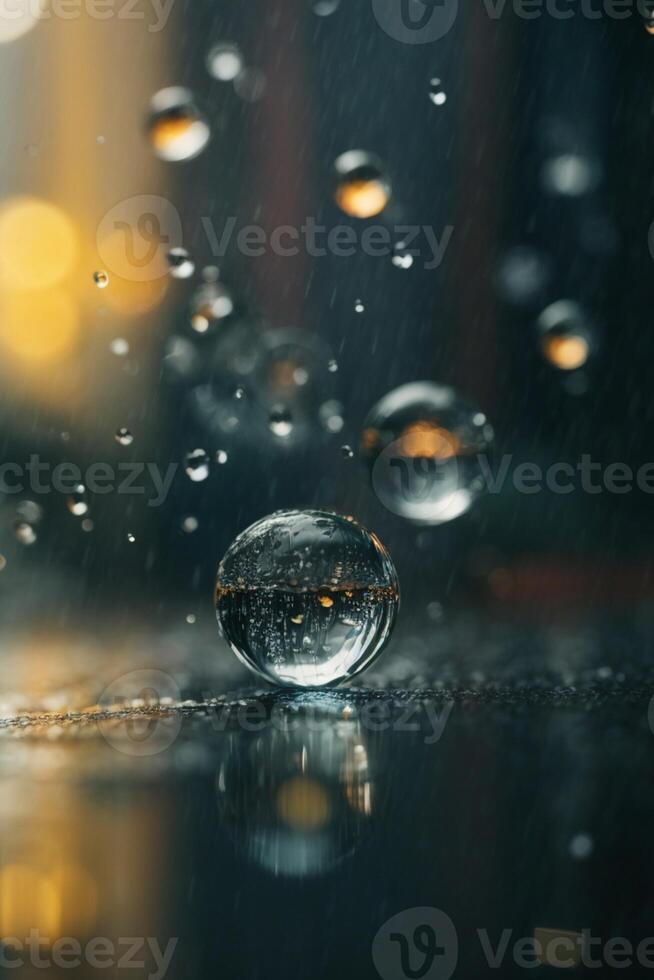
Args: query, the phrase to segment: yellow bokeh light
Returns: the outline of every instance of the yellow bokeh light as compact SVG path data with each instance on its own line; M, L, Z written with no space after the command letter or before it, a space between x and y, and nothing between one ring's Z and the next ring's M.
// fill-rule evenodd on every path
M28 290L49 288L61 282L73 269L77 256L77 241L74 225L62 210L51 203L30 197L19 197L11 200L0 209L0 285L11 290Z
M324 788L317 781L303 777L294 777L282 784L277 795L277 811L281 820L288 826L297 830L307 831L316 830L325 825L330 815L330 806L328 797Z
M24 361L39 363L61 358L74 347L79 332L79 316L76 304L67 292L61 289L49 289L29 292L0 292L0 343L5 350Z
M543 353L547 360L556 368L568 371L575 370L583 366L589 358L590 348L588 341L580 335L570 335L568 336L555 336L545 337L542 342Z
M389 200L388 187L380 180L370 179L368 180L354 180L344 181L337 186L335 194L336 204L347 214L353 217L364 219L375 216L382 212L387 205Z

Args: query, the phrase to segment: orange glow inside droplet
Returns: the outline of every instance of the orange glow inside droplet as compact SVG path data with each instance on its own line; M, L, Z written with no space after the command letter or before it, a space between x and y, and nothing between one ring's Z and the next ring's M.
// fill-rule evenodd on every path
M583 366L588 359L590 352L589 343L584 337L576 335L568 336L554 336L544 338L542 342L543 354L551 364L561 370L575 370Z
M364 219L372 217L382 212L387 205L389 200L388 190L384 183L378 180L353 180L340 183L336 190L335 198L338 205L345 213L353 217Z

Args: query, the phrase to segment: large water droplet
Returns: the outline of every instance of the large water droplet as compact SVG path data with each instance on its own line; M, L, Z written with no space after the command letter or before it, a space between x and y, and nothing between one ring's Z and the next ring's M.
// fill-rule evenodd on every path
M339 207L348 215L363 219L369 218L381 213L388 204L391 194L391 186L390 181L380 161L373 155L361 150L350 150L338 157L334 165L336 186L335 191L335 200Z
M182 87L171 87L159 91L151 101L147 127L151 144L157 156L166 162L179 162L192 159L201 153L210 139L210 127L203 114L198 107L190 90Z

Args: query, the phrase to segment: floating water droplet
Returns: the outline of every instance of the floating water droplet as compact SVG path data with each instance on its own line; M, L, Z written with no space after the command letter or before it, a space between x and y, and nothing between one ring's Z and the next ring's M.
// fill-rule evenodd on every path
M233 81L243 71L244 63L242 53L236 44L229 42L222 42L213 46L209 52L206 62L209 73L214 79L224 82Z
M82 530L88 533L94 530L94 524L93 520L89 518L85 518L81 523Z
M447 96L443 88L441 79L437 77L430 78L429 91L429 98L432 103L438 106L444 105L447 100Z
M359 314L363 313L365 311L365 307L363 303L360 299L355 300L354 308L355 312Z
M344 458L349 459L354 458L354 452L351 446L347 445L343 445L341 448L341 452Z
M574 301L560 300L547 307L541 314L537 322L540 349L545 359L554 367L562 371L575 371L584 366L590 358L594 346L593 331L582 308Z
M199 526L199 522L196 517L191 515L186 517L182 522L182 528L185 533L189 534L193 533L197 530Z
M93 280L95 284L98 288L103 289L107 287L109 283L109 277L106 271L102 270L94 271Z
M133 543L137 540L134 534L128 531L127 535L127 539L129 543Z
M178 162L193 159L205 148L210 138L210 129L207 121L195 102L193 95L188 89L181 87L170 87L160 91L152 98L147 125L148 134L155 153L161 159L168 162Z
M195 265L186 249L180 247L176 247L167 252L167 260L171 277L178 279L186 279L191 277L195 271Z
M127 355L130 349L128 341L119 337L112 340L109 346L111 353L118 357L123 357Z
M19 503L16 508L16 516L18 520L34 525L39 523L43 516L43 510L40 505L33 501L29 500L24 500Z
M206 284L199 289L192 300L191 311L191 325L197 333L203 334L213 331L217 326L234 312L234 303L231 295L225 286L218 282Z
M289 409L283 406L275 406L270 410L269 421L269 426L274 435L280 438L287 438L292 434L293 428L293 419L292 414Z
M340 432L344 427L344 411L343 406L339 401L331 400L322 404L319 410L320 422L328 432L335 434Z
M493 431L489 424L476 424L482 413L458 395L453 389L429 382L418 382L404 385L383 397L373 408L366 419L361 440L361 455L368 461L374 490L382 504L392 512L416 523L430 525L445 523L467 512L483 491L485 484L480 459L487 455L492 445Z
M31 546L37 541L37 534L33 526L26 522L18 522L15 526L15 533L16 537L20 543L26 546Z
M186 617L186 622L191 625L195 624L196 622L196 615L192 613L188 613Z
M543 166L541 175L543 186L549 193L566 197L577 197L585 195L594 190L600 182L601 171L597 160L579 153L572 152L559 154L547 160Z
M378 159L371 154L360 150L350 150L338 157L334 164L336 184L335 199L339 207L348 215L363 219L372 217L382 212L389 202L391 191L390 181Z
M215 459L218 464L223 465L228 462L228 453L223 450L218 450L215 455Z
M331 373L337 373L339 368L338 362L334 359L331 359L328 363L328 371Z
M72 493L67 497L67 506L70 513L76 517L82 517L88 513L89 507L86 490L84 484L78 484Z
M314 687L335 684L365 668L375 657L391 634L398 606L398 583L393 563L380 541L356 523L338 515L315 511L279 512L255 524L236 539L219 566L216 593L216 611L221 630L235 652L253 670L275 684Z
M237 387L234 392L234 398L237 400L241 400L244 398L245 392L243 388L241 387Z
M392 262L395 267L405 270L411 268L414 262L414 257L404 241L400 241L394 245L392 258Z
M205 450L199 448L187 453L185 460L185 471L187 475L192 482L202 482L208 478L210 474L210 459Z
M118 444L122 446L128 446L132 444L134 440L134 437L130 430L124 427L120 427L117 431L115 435L115 439Z

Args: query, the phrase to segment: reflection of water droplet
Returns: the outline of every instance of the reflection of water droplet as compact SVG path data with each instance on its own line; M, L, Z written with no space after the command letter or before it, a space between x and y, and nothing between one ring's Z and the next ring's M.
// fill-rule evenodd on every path
M109 283L109 277L106 271L102 270L99 270L93 273L93 280L98 288L103 289L107 287Z
M129 353L129 344L127 340L119 337L112 340L109 346L110 351L116 356L123 357Z
M293 422L292 413L286 408L282 406L276 406L271 409L269 417L269 426L274 435L281 438L286 438L291 435L293 428Z
M221 42L212 47L207 57L207 68L211 76L215 79L223 82L232 81L240 74L243 68L243 57L237 45L229 42Z
M344 458L350 459L354 457L354 452L351 446L347 445L343 445L341 448L341 452Z
M432 103L438 106L444 105L447 100L447 95L443 89L441 79L437 77L430 78L429 91L429 98Z
M216 611L223 634L250 667L276 684L310 687L338 682L366 666L379 652L392 631L398 604L397 578L390 557L379 541L356 523L336 515L312 511L277 513L257 523L237 538L220 564L216 592ZM331 581L347 582L347 588L324 584Z
M67 506L70 513L76 517L81 517L87 514L89 509L85 486L79 483L75 488L72 494L67 497Z
M338 205L345 213L353 217L364 219L377 215L387 206L391 193L390 181L378 159L365 151L351 150L338 157L334 165L336 180L335 200Z
M192 482L202 482L208 478L210 473L210 460L208 455L204 450L199 448L192 451L187 454L185 460L185 471L187 475Z
M547 361L554 367L564 371L575 371L584 366L591 355L593 347L593 333L585 314L581 307L573 301L561 300L550 305L541 314L537 322L537 327L541 352Z
M160 91L152 98L147 126L150 141L157 156L166 162L178 162L194 158L204 149L210 139L210 131L208 123L195 103L192 93L187 89L180 87L170 87Z
M243 388L241 387L237 387L234 392L234 398L237 400L241 400L244 398L245 392Z
M37 538L36 532L32 525L25 522L18 522L15 526L15 533L16 537L20 543L26 546L31 546L36 542Z
M405 270L411 268L414 261L414 257L404 241L400 241L394 245L392 258L392 262L395 267Z
M379 499L391 512L419 524L436 525L452 520L469 510L484 488L480 459L487 456L494 438L489 423L478 424L481 413L450 388L427 381L404 385L383 397L373 408L366 419L361 439L361 455L368 461L374 489Z
M188 252L183 248L177 247L170 250L167 254L167 259L171 277L178 279L186 279L191 277L195 271L195 265Z
M115 439L118 444L122 446L128 446L132 444L134 440L134 437L130 430L124 427L120 427L117 431L115 435Z

